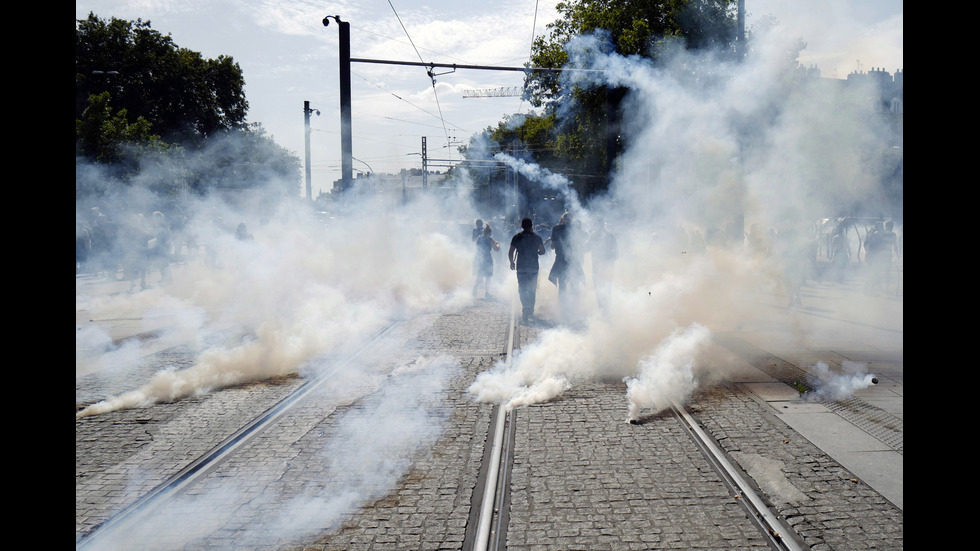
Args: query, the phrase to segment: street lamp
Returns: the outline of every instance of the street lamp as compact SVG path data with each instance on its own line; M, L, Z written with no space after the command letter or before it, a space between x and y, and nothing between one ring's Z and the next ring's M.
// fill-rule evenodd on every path
M339 15L324 17L322 21L325 27L329 25L330 18L334 19L339 27L340 50L339 55L340 96L342 156L342 190L346 191L352 184L352 161L351 98L350 55L350 27L349 23L341 21Z
M315 112L318 117L321 111L315 109L311 109L308 101L304 101L304 113L305 135L305 167L306 189L308 199L313 201L311 186L311 170L310 135L311 131L310 126L310 115Z

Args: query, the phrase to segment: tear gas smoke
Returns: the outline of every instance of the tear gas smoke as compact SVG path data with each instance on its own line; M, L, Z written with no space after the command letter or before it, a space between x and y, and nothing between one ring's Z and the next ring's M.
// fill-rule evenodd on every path
M707 361L709 333L749 326L758 318L761 298L779 294L815 237L813 230L816 220L865 209L878 213L882 205L875 165L865 155L891 147L882 119L865 107L873 89L798 82L791 54L793 42L776 28L754 38L752 55L738 64L708 53L667 48L658 65L646 59L609 54L602 33L575 38L568 46L571 65L596 71L569 73L579 86L607 85L627 88L621 138L626 145L607 195L591 203L579 220L601 216L619 241L620 260L616 263L610 308L602 314L592 304L580 304L583 322L578 329L560 328L547 331L508 364L502 362L476 379L469 391L479 400L498 401L510 407L553 399L578 381L591 378L624 378L628 385L628 419L635 419L642 408L662 409L670 399L686 400L705 369L724 371L729 363L720 357ZM539 286L539 307L546 317L558 317L544 265ZM765 254L749 248L743 227L771 229ZM546 171L536 172L540 182L560 188L575 209L580 203L572 186ZM508 161L529 178L537 177L531 163ZM796 328L802 340L812 328L802 323ZM590 274L589 256L585 258L585 274Z
M668 408L672 401L685 401L695 389L694 366L699 350L708 346L710 342L710 333L704 326L693 324L687 328L676 331L661 343L651 356L640 361L637 378L626 378L628 407L628 421L637 421L641 408L648 408L656 412Z
M282 201L277 212L243 211L213 197L185 207L192 212L183 233L203 245L205 251L172 268L171 283L137 293L122 293L107 297L83 297L92 319L141 318L163 310L171 321L166 330L194 337L200 349L196 364L188 369L159 371L145 386L107 398L76 413L76 417L173 400L213 389L297 372L303 365L323 355L344 353L390 321L422 311L434 311L467 303L472 279L472 247L456 221L473 219L471 210L457 198L439 199L429 196L394 209L373 199L351 197L350 214L325 223L315 218L305 202ZM92 348L89 331L76 331L76 359ZM246 222L252 239L237 239L233 230L240 220ZM214 339L208 338L233 327L235 338Z
M334 410L337 419L331 420L315 461L298 457L296 468L302 470L301 485L288 472L293 468L288 453L285 460L266 465L270 471L250 466L249 482L267 480L264 494L243 496L241 478L226 474L209 478L199 491L178 495L101 539L100 549L130 549L137 541L139 548L148 550L193 547L215 548L214 542L206 539L223 530L235 530L235 547L275 547L335 530L357 508L384 497L408 471L413 463L425 458L432 444L441 436L450 411L441 404L451 380L460 374L460 367L452 357L442 357L422 358L396 366L387 377L381 377L375 384L376 389L354 407ZM341 385L330 388L328 401L337 401L354 389ZM175 534L174 526L182 527Z
M627 419L636 420L644 409L659 411L671 400L684 401L702 380L728 365L709 345L710 334L752 324L764 299L780 292L783 258L758 254L745 247L742 224L777 229L781 240L772 251L795 250L805 245L809 221L839 214L842 206L878 209L880 202L866 154L883 146L883 131L854 97L868 92L793 85L788 42L775 32L755 37L753 54L740 64L677 49L655 65L642 59L602 54L601 36L581 37L569 45L572 60L581 67L605 71L574 75L580 85L607 84L629 88L621 137L626 144L607 194L586 206L565 178L540 169L533 162L502 155L497 158L521 173L561 192L576 217L588 226L601 216L620 243L608 310L599 311L590 292L580 295L581 324L544 330L538 340L476 378L469 390L477 400L499 402L510 408L547 401L585 380L608 379L625 381ZM395 207L355 188L334 220L318 220L304 203L258 201L233 206L217 197L187 202L187 229L209 253L174 267L171 284L141 292L89 300L93 318L139 317L159 306L173 322L167 328L195 335L200 350L193 367L160 371L143 387L109 397L77 413L77 417L171 400L235 384L318 368L325 357L345 353L391 320L421 312L458 307L471 302L473 252L467 231L478 214L463 194L438 199L431 193ZM538 287L538 313L545 318L559 318L557 294L546 278L549 264L544 260ZM357 492L334 491L335 501L307 495L323 510L357 502L337 496L369 495L387 482L354 481ZM127 354L91 331L76 331L76 358L92 349ZM121 200L112 206L120 219L135 209L145 211L146 197L135 197L134 207ZM369 471L389 473L389 483L405 466L368 463ZM240 220L246 222L253 239L237 240L233 228ZM287 517L305 525L305 506L289 506ZM379 410L368 432L383 430L390 415ZM417 452L422 444L391 439L394 444ZM808 340L810 327L800 326L799 337ZM584 268L588 279L591 259L587 255ZM94 176L82 169L75 178ZM337 464L336 471L357 467Z
M872 374L867 373L867 365L859 362L846 361L842 362L843 373L832 372L826 363L819 362L810 368L814 371L807 376L808 382L815 390L806 394L805 399L813 401L821 401L826 400L831 401L840 400L850 397L856 392L877 383L876 377Z

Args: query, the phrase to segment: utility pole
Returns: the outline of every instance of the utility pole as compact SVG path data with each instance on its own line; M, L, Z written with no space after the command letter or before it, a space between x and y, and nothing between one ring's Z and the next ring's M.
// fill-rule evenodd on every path
M353 169L351 116L352 110L351 104L350 43L350 23L341 21L339 15L325 16L322 22L324 26L328 26L330 18L334 19L339 27L339 39L340 43L339 60L340 95L342 163L342 182L341 187L342 191L346 191L352 186L353 178Z
M428 170L427 147L426 138L424 135L422 138L422 182L423 188L427 188Z
M310 108L309 101L304 101L304 117L305 139L305 178L307 198L312 201L311 174L311 160L310 137L311 133L310 122L310 116L314 111L319 117L320 113L319 110L314 110Z
M430 72L437 67L457 69L469 69L503 71L513 71L525 73L534 72L545 72L558 73L571 71L580 72L602 72L602 70L528 67L511 67L415 62L358 58L350 58L350 23L341 21L339 15L325 16L321 22L325 27L329 25L329 20L333 18L340 28L339 38L340 42L339 60L340 82L342 162L342 176L341 191L345 191L352 185L353 179L352 167L351 90L350 62L386 64L427 67ZM427 175L424 166L423 173L423 181L425 184ZM425 160L425 153L423 149L423 160Z

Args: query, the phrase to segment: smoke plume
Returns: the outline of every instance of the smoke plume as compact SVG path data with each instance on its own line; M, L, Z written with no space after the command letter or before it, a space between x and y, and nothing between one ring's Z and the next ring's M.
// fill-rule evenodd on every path
M158 274L150 269L150 289L127 292L87 298L82 290L75 300L84 302L91 319L167 318L165 332L191 336L200 348L195 366L161 371L141 387L104 399L76 413L77 418L122 408L140 407L246 382L294 373L320 355L345 353L390 321L423 312L467 304L472 283L472 246L458 222L474 219L466 202L454 196L439 200L430 195L396 207L371 199L355 199L346 214L322 220L301 200L283 200L275 211L249 210L212 197L186 205L190 215L174 241L180 243L189 238L198 246L182 253L182 261L172 266L169 284L157 286ZM89 358L77 371L91 370L93 363L104 362L104 355L91 356L93 337L103 337L96 329L80 327L76 334L76 357ZM126 220L132 211L115 205L113 218ZM238 224L246 224L248 239L235 235Z
M867 364L860 362L842 361L843 373L834 373L825 362L819 362L810 368L814 371L807 378L810 385L815 390L806 394L805 399L813 401L834 401L848 398L858 391L869 387L877 382L875 376L867 372Z
M608 53L603 33L575 38L568 46L572 66L589 70L570 74L575 84L585 87L603 85L628 88L620 139L626 144L608 194L582 208L570 184L520 162L521 174L560 188L591 231L600 217L618 239L620 254L615 266L608 311L596 309L590 280L579 307L580 324L550 329L513 359L481 375L469 389L478 400L499 401L510 407L551 400L581 380L613 377L627 380L627 418L634 421L644 407L658 412L672 400L684 401L709 370L724 371L730 364L709 348L710 334L754 325L775 296L792 297L790 281L797 280L816 241L816 221L846 214L880 214L883 205L874 155L891 147L883 119L869 109L864 99L874 93L873 89L819 81L801 82L792 54L795 40L775 29L755 36L752 54L739 63L715 54L667 47L660 62ZM561 315L543 266L538 311L549 320ZM802 323L795 327L802 342L814 337L814 326ZM593 258L585 256L585 272L590 278Z

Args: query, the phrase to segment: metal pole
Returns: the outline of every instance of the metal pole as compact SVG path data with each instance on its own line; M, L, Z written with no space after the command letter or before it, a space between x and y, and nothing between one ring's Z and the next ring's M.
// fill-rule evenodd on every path
M351 99L350 48L350 24L335 17L340 28L340 58L339 62L340 82L342 158L342 188L345 192L351 187L353 178L352 135L351 119L352 115Z
M422 182L423 188L427 188L428 170L427 147L426 141L426 137L424 135L422 138Z
M307 198L312 201L311 178L311 171L310 128L310 118L311 110L309 105L309 101L304 101L304 117L305 139L305 178Z

